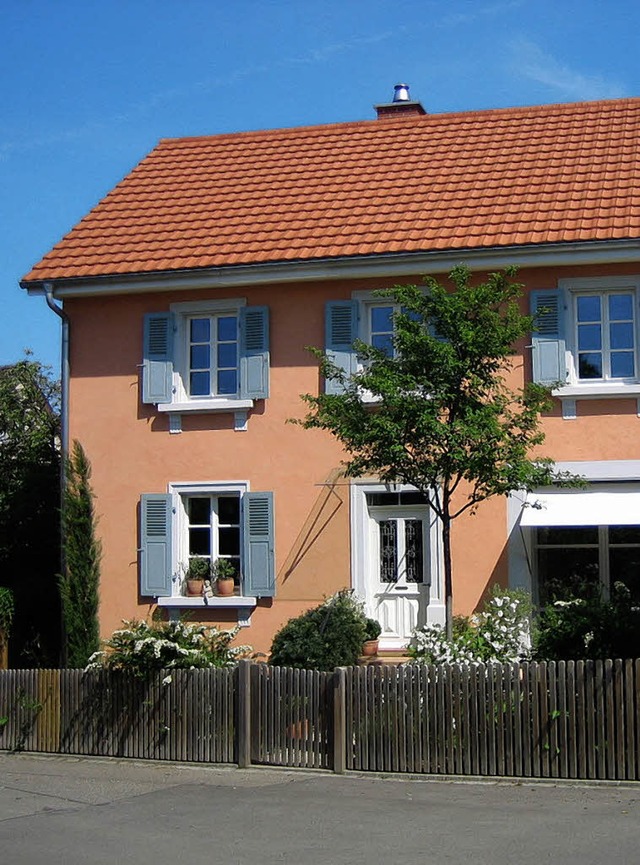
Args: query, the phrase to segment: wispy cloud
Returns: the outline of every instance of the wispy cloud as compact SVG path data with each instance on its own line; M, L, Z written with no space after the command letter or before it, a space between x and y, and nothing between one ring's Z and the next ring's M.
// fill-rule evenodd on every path
M221 75L189 82L182 86L173 87L151 93L143 99L131 103L120 111L99 119L93 119L82 124L42 136L0 141L0 162L8 159L12 153L52 146L60 143L77 141L112 128L116 125L128 123L152 112L163 105L180 100L188 99L195 94L209 92L227 87L234 82L265 76L274 69L291 68L303 65L319 65L329 62L332 58L397 38L408 30L405 24L385 31L356 37L350 39L313 48L302 54L282 58L263 64L254 64L228 71Z
M526 0L504 0L504 2L493 2L483 4L477 3L464 12L455 12L444 16L436 25L441 28L445 28L473 23L480 19L504 15L506 13L517 8L521 8L524 4Z
M524 39L517 39L510 44L512 72L526 78L543 84L555 91L563 98L582 100L614 98L626 95L624 86L619 82L607 79L599 74L587 73L574 69L559 61L534 42Z

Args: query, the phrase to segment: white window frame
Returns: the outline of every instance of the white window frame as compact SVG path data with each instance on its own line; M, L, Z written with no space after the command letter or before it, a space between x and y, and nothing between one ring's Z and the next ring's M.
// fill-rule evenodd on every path
M251 489L248 481L239 480L226 481L173 482L168 485L167 492L172 495L173 503L172 512L172 596L158 599L158 605L176 609L185 607L238 608L238 624L243 627L249 626L249 611L256 606L257 599L240 594L227 597L215 596L211 598L185 596L182 591L184 579L184 566L188 559L188 520L184 503L185 498L191 496L212 496L239 495L241 509L243 495ZM242 552L243 548L242 521L241 516L240 533L240 559L241 573L240 592L242 592L243 569Z
M640 276L636 275L621 276L570 278L558 280L558 286L565 299L565 332L567 384L553 391L554 395L564 400L598 398L640 398ZM634 294L634 343L636 376L631 379L578 379L577 359L578 350L577 342L576 296L587 294L597 294L603 297L612 292L617 293L628 292ZM565 417L574 417L575 407L569 403L565 408Z
M254 400L230 396L190 397L187 383L189 372L189 323L192 318L197 317L228 315L240 316L241 309L246 306L246 299L242 298L220 300L194 301L175 303L170 306L170 310L175 316L173 388L173 397L171 402L158 405L159 411L182 413L191 411L200 412L245 410L253 407Z

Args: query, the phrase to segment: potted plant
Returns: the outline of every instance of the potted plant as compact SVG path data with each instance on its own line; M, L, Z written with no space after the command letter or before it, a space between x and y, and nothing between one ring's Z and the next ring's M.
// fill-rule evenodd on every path
M185 574L186 590L188 596L202 596L204 587L204 581L210 577L211 573L211 565L209 559L201 557L194 557L189 560L188 566Z
M363 655L371 657L377 655L379 644L379 638L381 631L381 624L376 620L368 617L365 621L365 641L363 645Z
M216 582L216 586L218 595L227 596L233 595L235 586L235 578L236 570L234 565L230 560L223 558L218 558L212 567L212 575Z

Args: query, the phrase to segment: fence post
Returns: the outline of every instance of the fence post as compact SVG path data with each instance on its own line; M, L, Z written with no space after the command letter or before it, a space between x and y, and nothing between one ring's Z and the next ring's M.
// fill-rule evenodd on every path
M345 774L346 768L346 667L335 668L333 676L334 700L334 723L333 772L339 774Z
M251 764L251 677L252 661L244 659L240 661L238 667L238 717L237 722L238 768L248 768Z

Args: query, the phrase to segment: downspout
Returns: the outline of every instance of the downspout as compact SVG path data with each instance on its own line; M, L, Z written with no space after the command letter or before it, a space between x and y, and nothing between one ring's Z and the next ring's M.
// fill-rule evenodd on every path
M70 374L69 351L69 339L70 323L68 315L64 312L63 308L55 303L53 297L53 289L51 283L44 283L45 298L48 306L61 320L61 449L60 472L60 573L64 575L66 567L64 540L65 542L63 516L65 496L66 476L66 469L69 450L69 382ZM60 642L61 663L66 666L66 632L63 612L61 607L60 613L61 643Z

